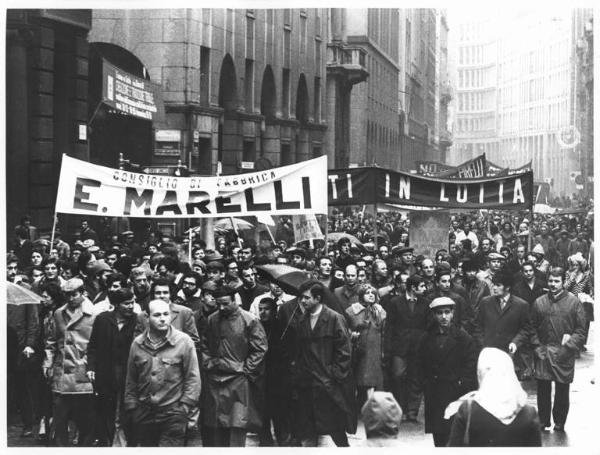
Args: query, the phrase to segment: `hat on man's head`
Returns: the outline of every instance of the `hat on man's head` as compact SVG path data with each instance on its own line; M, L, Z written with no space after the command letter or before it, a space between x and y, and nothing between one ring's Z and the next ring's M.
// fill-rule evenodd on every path
M492 252L488 254L488 258L491 260L506 260L506 257L503 255L497 252Z
M235 288L226 284L219 287L213 292L213 296L216 298L229 296L233 297L237 292L237 288Z
M543 248L541 244L536 244L532 250L531 252L534 254L538 254L543 256L545 253Z
M392 254L397 255L402 255L406 253L412 253L414 250L414 248L405 246L396 246L392 248Z
M88 248L94 245L95 243L96 242L92 239L87 239L82 242L82 246L85 248Z
M365 428L367 438L382 437L390 437L395 438L398 434L402 416L402 411L391 392L375 391L367 400L363 406L361 411L361 415Z
M436 308L449 306L454 307L455 303L451 298L442 296L443 297L438 297L432 300L429 306L430 309L434 309Z
M205 258L204 258L207 263L215 261L221 261L224 259L223 258L222 254L216 251L212 250L205 250Z
M79 278L72 278L63 283L62 287L62 291L66 293L69 292L74 292L80 290L84 285L84 281Z
M285 251L286 254L293 256L293 255L297 255L303 258L306 258L306 251L304 248L298 247L291 247L286 250Z
M93 263L93 264L91 268L91 271L93 275L97 275L105 271L112 271L111 267L105 262L102 260L98 260Z

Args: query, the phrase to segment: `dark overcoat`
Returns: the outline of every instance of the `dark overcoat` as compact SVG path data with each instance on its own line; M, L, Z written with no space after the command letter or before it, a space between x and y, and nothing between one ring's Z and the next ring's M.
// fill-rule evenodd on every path
M528 341L530 327L529 314L530 308L528 303L522 299L511 294L504 308L501 308L498 297L493 296L489 296L482 299L479 311L479 325L482 332L482 343L483 347L494 347L508 352L509 343L514 342L519 348Z
M314 427L318 434L328 434L335 431L345 430L350 433L356 432L356 415L353 404L354 388L351 371L351 344L348 328L342 315L323 305L322 309L314 328L310 328L310 315L306 312L300 319L296 328L296 357L293 379L301 409L297 421L299 428ZM303 421L312 413L302 412L305 406L311 405L314 422ZM309 392L313 398L310 403L306 403Z
M136 325L136 319L135 315L129 318L121 330L118 329L115 310L101 313L95 318L88 346L88 360L87 371L95 371L95 389L101 395L112 394L124 389L128 357Z
M203 422L206 426L214 428L240 428L258 432L261 428L264 394L264 385L265 357L267 350L267 337L259 320L250 313L239 308L232 314L223 317L218 311L208 317L208 325L202 340L202 361L207 380L205 384L206 390L202 395Z
M450 431L450 421L444 419L444 412L448 404L456 400L466 393L477 388L476 366L477 360L477 350L473 338L463 330L453 325L449 328L446 341L440 346L439 329L438 325L432 325L428 330L419 347L418 361L424 387L425 433L444 433Z

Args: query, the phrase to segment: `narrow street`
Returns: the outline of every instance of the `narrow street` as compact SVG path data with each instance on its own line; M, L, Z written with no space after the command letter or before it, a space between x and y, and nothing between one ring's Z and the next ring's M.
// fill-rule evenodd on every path
M571 388L571 404L565 432L559 433L551 430L542 434L542 444L546 447L572 447L589 448L598 444L594 437L597 428L597 421L589 417L592 404L597 395L597 385L591 384L594 377L594 323L590 330L589 351L581 353L581 358L577 360L575 378ZM421 409L418 424L410 423L403 423L397 443L397 447L426 448L433 447L431 435L425 435ZM8 447L18 447L43 446L40 442L32 438L20 438L21 428L17 415L9 413L8 438ZM536 392L535 381L522 383L529 396L529 403L536 406ZM359 427L357 433L349 437L350 445L360 445L365 438L364 429L359 421ZM247 441L247 447L258 447L258 439L256 434L249 434ZM334 447L333 441L328 437L321 437L320 446ZM196 446L202 445L200 439L193 439L189 445Z

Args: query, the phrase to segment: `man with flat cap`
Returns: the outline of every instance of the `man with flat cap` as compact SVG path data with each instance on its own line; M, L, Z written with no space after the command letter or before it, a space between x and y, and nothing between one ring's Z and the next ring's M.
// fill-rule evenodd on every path
M424 388L425 418L425 433L432 433L435 446L446 447L450 432L450 421L444 418L444 411L449 404L477 387L476 369L477 351L473 338L453 323L455 302L450 297L442 296L433 299L429 305L434 317L434 323L430 325L419 346L418 352L419 370L422 376Z
M394 258L392 263L394 268L396 267L405 272L410 276L414 275L418 272L416 267L414 264L414 248L406 246L395 246L392 250L392 254Z
M495 252L491 252L488 256L488 267L486 270L482 271L477 274L477 278L485 282L491 294L492 291L492 278L504 268L506 263L506 257L499 253Z
M267 336L259 320L250 313L240 308L235 297L236 290L223 285L214 292L218 311L208 316L208 324L202 339L202 364L207 380L205 393L203 393L202 414L203 421L209 440L203 442L205 446L216 447L245 447L247 431L259 432L262 427L261 415L263 407L265 360L267 349Z

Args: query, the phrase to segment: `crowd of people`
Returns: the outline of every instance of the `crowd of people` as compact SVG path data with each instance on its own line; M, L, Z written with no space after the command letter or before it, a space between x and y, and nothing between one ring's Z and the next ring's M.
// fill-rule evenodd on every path
M217 236L213 250L196 234L191 243L152 230L113 232L108 222L100 235L85 218L65 239L57 228L53 243L40 237L28 216L14 229L15 241L7 256L7 280L41 295L40 305L8 305L8 353L9 407L19 411L23 425L22 437L37 437L50 446L182 446L198 439L207 447L245 447L248 432L257 434L260 446L317 446L321 435L329 435L337 446L349 446L348 435L355 433L360 419L369 438L402 437L402 429L423 420L436 445L540 445L540 431L564 431L569 407L569 385L573 380L576 359L585 348L593 311L593 220L584 214L548 215L496 211L453 214L446 247L431 257L416 254L410 243L410 218L392 211L373 216L358 210L332 211L326 231L340 233L337 241L294 243L292 223L282 216L272 242L242 242L231 233ZM305 275L296 287L264 272L266 264L280 264L282 269ZM537 410L526 404L520 381L537 381Z

